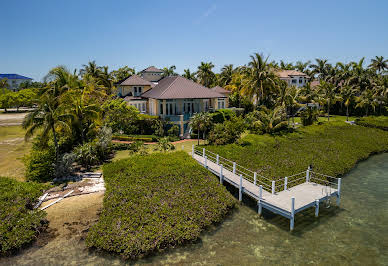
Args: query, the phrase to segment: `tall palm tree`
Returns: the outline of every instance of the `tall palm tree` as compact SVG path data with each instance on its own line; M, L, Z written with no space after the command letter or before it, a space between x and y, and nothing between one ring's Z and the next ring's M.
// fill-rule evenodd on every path
M95 61L89 61L86 65L84 64L82 69L80 71L80 75L83 76L86 74L87 74L95 78L99 78L100 75L102 70L102 67L98 66Z
M280 69L287 70L293 70L295 68L292 63L285 63L282 59L280 62Z
M313 74L316 74L319 79L324 79L326 78L328 74L329 64L328 64L326 59L317 59L319 58L315 59L316 63L309 66L312 70Z
M244 78L243 74L237 72L232 75L232 78L228 85L225 86L225 88L233 93L237 93L238 97L238 99L239 109L241 106L241 92L243 85L243 78Z
M299 71L304 73L307 69L309 66L311 62L311 61L304 62L304 63L300 61L297 61L295 65L295 69L297 69Z
M267 62L268 58L264 59L262 55L256 53L250 56L252 60L248 63L248 67L244 69L245 82L242 93L246 95L252 99L256 96L256 105L262 104L263 100L267 99L271 90L275 87L275 83L276 77L269 66Z
M206 132L212 124L212 120L210 114L206 112L201 112L203 113L198 113L191 117L190 121L190 125L193 129L197 129L198 135L198 144L199 146L199 141L200 131L204 132L203 133L204 138L205 140L205 134Z
M337 95L335 91L335 87L334 84L321 80L319 86L318 84L319 93L323 101L327 103L328 121L330 121L330 109L331 105L340 100L340 96Z
M374 69L380 73L382 73L386 70L388 70L388 59L384 59L384 57L382 56L377 56L373 59L371 59L371 65L370 63L369 67Z
M196 80L196 72L190 72L190 69L184 69L184 74L182 76L186 78L195 82L196 82L197 78Z
M377 105L377 101L375 99L373 91L370 89L365 89L361 94L361 95L356 98L356 102L357 102L356 108L365 108L366 114L366 116L368 116L369 108L371 107L374 112Z
M177 66L173 65L169 67L165 67L163 68L163 72L162 76L164 77L175 76L178 74L175 71L176 67Z
M233 67L233 64L228 64L230 65L225 65L221 70L221 72L219 78L219 85L223 87L224 87L230 83L232 79L232 77L235 71Z
M212 70L214 68L214 64L210 62L201 62L201 64L202 65L198 66L197 76L199 80L200 84L201 84L206 87L211 87L214 82L216 76L215 75Z
M347 117L346 121L349 121L349 106L351 102L355 95L356 91L354 88L348 85L346 85L341 87L341 97L344 104L346 108L346 117Z

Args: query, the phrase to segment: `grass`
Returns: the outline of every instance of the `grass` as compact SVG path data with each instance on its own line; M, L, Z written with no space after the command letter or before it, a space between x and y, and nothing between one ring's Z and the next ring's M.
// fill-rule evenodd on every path
M204 229L213 223L220 222L230 209L235 205L236 201L224 187L220 185L215 177L196 162L186 153L182 151L167 153L155 153L143 156L137 155L105 165L103 169L107 189L105 194L102 213L97 224L91 228L86 239L86 244L91 247L120 254L125 258L135 259L145 255L196 240Z
M45 217L45 212L38 210L32 210L34 204L47 186L31 182L21 182L5 177L0 177L0 255L8 255L21 248L25 245L36 239L37 235L46 228L47 224L42 221Z
M349 171L360 160L366 159L371 154L386 151L388 150L388 132L372 128L368 128L355 125L351 125L341 122L332 122L319 125L298 128L295 132L280 136L260 135L248 134L239 141L240 144L233 144L222 146L207 146L208 149L222 156L235 161L239 164L270 178L278 178L292 175L306 170L309 164L312 164L314 171L333 176L339 176Z
M21 126L0 126L0 172L2 175L14 178L17 180L21 181L25 180L25 167L23 161L23 157L28 154L31 148L31 142L24 142L24 131Z
M388 131L388 116L370 116L366 117L360 118L356 120L356 124L367 127L378 128L383 130Z
M330 117L330 122L334 122L339 121L345 122L346 120L346 116L332 115ZM328 122L328 121L327 117L321 116L318 118L318 122ZM299 117L295 117L294 119L296 123L302 124L301 123L301 118ZM356 120L357 117L349 116L349 121L353 121ZM292 123L292 118L290 118L290 123Z

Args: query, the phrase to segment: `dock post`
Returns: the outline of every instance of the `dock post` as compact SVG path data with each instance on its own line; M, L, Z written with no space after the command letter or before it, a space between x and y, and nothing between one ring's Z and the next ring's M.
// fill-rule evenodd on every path
M220 184L223 184L223 166L221 163L220 168Z
M236 170L236 162L233 162L233 174L235 174Z
M337 198L337 206L341 205L340 204L341 192L341 178L338 178Z
M287 190L287 187L288 179L289 178L285 177L284 182L284 190Z
M216 164L219 165L219 155L217 153L216 158Z
M254 185L258 184L257 183L257 174L258 173L254 172Z
M239 191L239 200L241 203L242 199L242 188L243 190L242 185L242 174L240 174L240 178Z
M294 208L295 204L295 199L293 196L291 199L291 211L290 226L290 230L291 232L294 228L294 218L295 212L294 214L295 210Z
M192 146L192 157L194 157L194 143Z
M203 156L201 157L205 157L205 148L203 148Z
M275 194L275 182L273 179L272 184L272 194Z
M262 185L260 185L259 188L259 193L258 208L258 214L261 215L262 213L262 206L261 202L262 196Z
M319 200L317 199L315 203L316 207L315 205L315 217L318 217L319 211Z
M308 166L308 168L306 172L306 182L309 182L310 176L310 166Z
M205 168L208 168L207 163L207 156L204 157Z

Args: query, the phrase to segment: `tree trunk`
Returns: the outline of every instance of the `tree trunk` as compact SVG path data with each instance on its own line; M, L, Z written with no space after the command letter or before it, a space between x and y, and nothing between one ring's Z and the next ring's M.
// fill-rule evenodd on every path
M53 124L51 128L52 128L52 130L54 143L55 155L55 165L57 165L58 159L58 143L56 134L55 129Z
M348 108L349 110L348 106L349 107L347 104L346 108L346 112L347 120L345 121L349 121L349 112Z
M198 127L198 132L197 133L198 137L197 135L198 139L198 144L199 146L199 141L200 131Z
M330 100L328 103L328 122L330 118Z

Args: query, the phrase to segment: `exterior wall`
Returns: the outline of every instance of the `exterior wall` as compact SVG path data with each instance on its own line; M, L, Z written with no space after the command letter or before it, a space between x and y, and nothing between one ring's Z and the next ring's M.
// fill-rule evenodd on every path
M148 112L147 107L148 104L146 103L149 101L145 100L135 100L133 101L128 101L127 103L128 105L136 107L141 113L146 113Z
M141 77L146 80L151 82L155 82L159 81L162 77L162 74L164 73L156 72L143 72L142 74L141 72Z
M141 88L141 92L140 94L145 92L151 89L151 87L150 85L142 86L129 86L123 85L119 87L119 92L120 92L122 97L128 96L131 92L132 94L132 96L139 96L139 94L135 95L135 87L138 88L140 87Z
M14 91L18 91L18 89L21 83L28 81L31 81L27 79L7 79L7 83L8 83L9 90Z
M286 81L290 86L295 85L293 86L301 87L305 86L308 80L307 81L307 77L303 76L290 76L292 77L284 78L279 78L282 80Z

